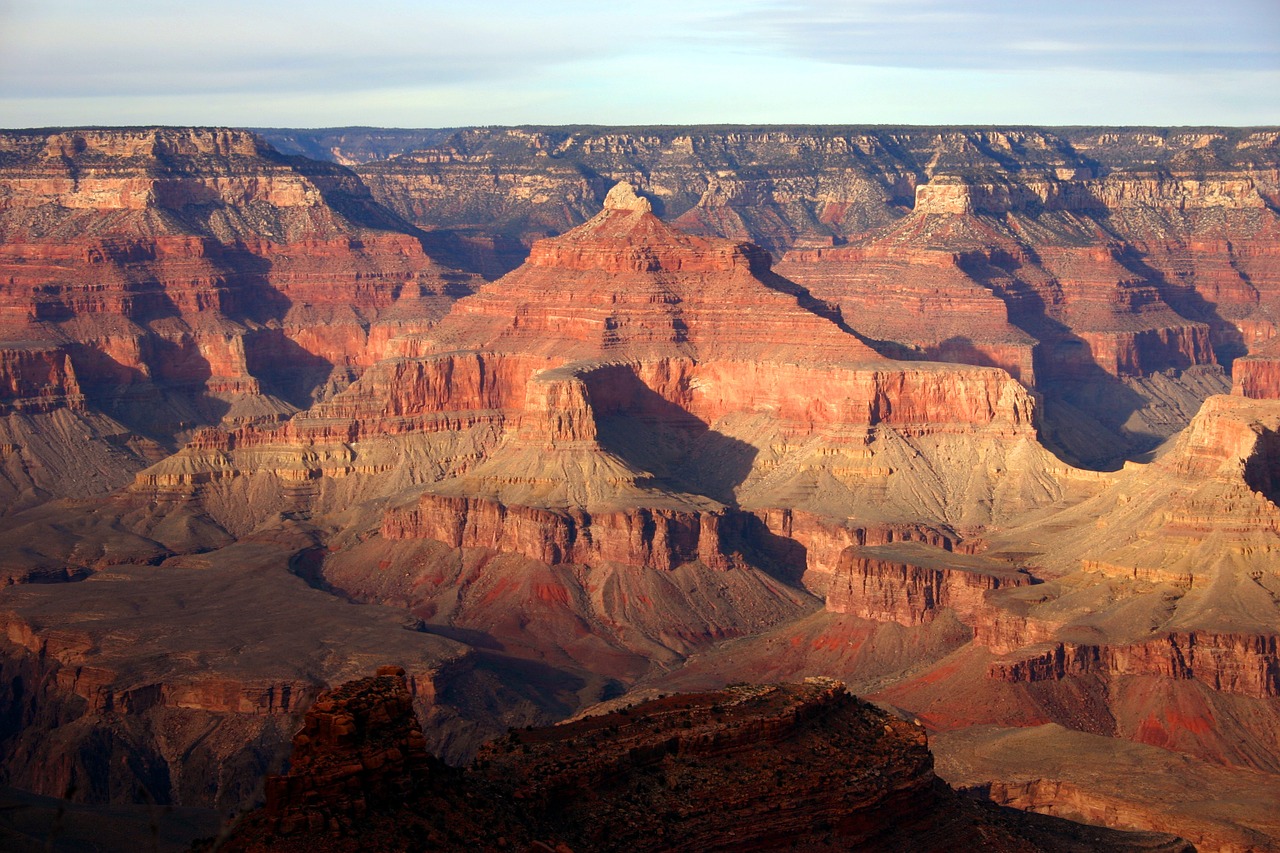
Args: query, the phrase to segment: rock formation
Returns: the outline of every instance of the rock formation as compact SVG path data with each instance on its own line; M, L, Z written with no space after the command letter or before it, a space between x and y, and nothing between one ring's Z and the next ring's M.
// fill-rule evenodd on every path
M428 326L474 279L429 257L423 234L376 204L358 178L344 169L278 154L250 133L230 130L141 129L128 131L5 132L0 137L0 438L10 447L0 485L6 511L55 497L110 491L160 455L159 446L183 441L199 425L281 420L320 395L344 384L375 360L393 330ZM56 441L70 431L80 440Z
M1222 368L1275 335L1277 136L1272 128L1209 132L1095 129L962 131L943 128L656 129L640 132L524 128L463 130L416 150L408 138L400 152L357 167L377 198L421 226L500 232L510 243L529 245L548 231L562 232L586 220L614 181L626 179L648 194L664 218L692 231L750 240L783 257L779 271L841 307L848 323L903 355L1001 367L1046 393L1058 451L1097 468L1145 451L1187 424L1203 397L1226 390ZM508 246L494 262L515 266L523 255Z
M354 825L372 811L400 805L431 770L423 736L413 712L413 698L406 684L402 667L379 667L376 677L350 682L318 696L306 714L302 729L294 736L288 774L267 778L265 814L280 834L289 835L299 831L350 833Z
M291 775L271 780L266 810L247 819L220 850L401 849L407 842L430 849L665 850L772 849L784 844L816 850L949 850L973 844L987 850L1189 850L1190 846L1173 836L1115 832L1001 811L959 797L935 777L922 729L856 700L831 679L812 679L803 685L737 686L713 693L676 695L542 729L514 730L486 747L466 772L452 775L442 767L414 779L407 768L422 743L403 691L388 676L351 683L318 702L295 741ZM407 789L401 797L373 797L372 792L402 785ZM297 818L305 812L317 817L306 824Z

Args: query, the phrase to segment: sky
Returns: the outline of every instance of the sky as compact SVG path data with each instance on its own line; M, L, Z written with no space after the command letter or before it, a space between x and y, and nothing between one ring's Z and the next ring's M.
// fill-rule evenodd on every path
M0 0L0 127L164 124L275 127L436 127L531 124L817 124L1280 125L1280 0L649 0L621 3L604 0L357 0L222 0L206 4L156 0Z

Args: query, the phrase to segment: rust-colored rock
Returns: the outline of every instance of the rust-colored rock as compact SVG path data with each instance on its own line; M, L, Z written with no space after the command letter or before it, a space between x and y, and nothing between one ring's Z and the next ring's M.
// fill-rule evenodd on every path
M739 514L719 510L698 513L647 507L609 513L590 513L579 508L557 511L521 506L508 507L486 499L424 494L412 509L391 512L384 517L381 532L386 539L427 538L458 548L481 548L519 554L550 566L565 563L594 564L604 561L668 571L683 563L698 560L708 567L726 569L736 563L730 548L741 539L746 520Z
M424 250L424 235L375 203L357 177L338 167L281 156L256 136L236 129L135 129L131 130L9 131L0 138L0 416L63 409L118 419L116 445L89 427L87 440L62 459L24 457L17 475L45 497L69 495L65 481L43 467L74 462L82 472L111 471L111 488L123 484L117 470L143 467L155 458L137 446L145 437L180 442L199 424L272 422L344 384L378 358L392 332L425 329L475 278L435 262ZM5 500L22 493L22 482L0 485Z
M1084 850L1189 850L1182 840L1154 833L1130 834L1005 812L960 798L934 775L923 729L857 700L832 679L811 679L802 684L767 686L741 685L714 692L671 696L542 729L514 730L485 747L468 771L450 776L442 768L426 775L389 810L357 798L373 784L409 782L407 775L358 760L349 743L371 738L412 747L414 724L402 716L367 728L360 721L366 710L391 707L374 678L341 687L330 701L322 697L295 742L294 765L313 769L272 781L267 791L296 790L287 801L272 793L266 811L248 817L224 850L392 850L411 843L431 848L559 850L763 850L791 844L814 850L953 850L967 845L995 851ZM292 819L299 796L324 805L326 819ZM333 839L334 826L349 834L345 842ZM339 791L331 788L340 778L348 783Z
M347 833L371 811L399 806L430 771L430 761L402 667L380 667L376 676L348 683L319 695L308 710L301 730L294 737L288 774L267 778L265 814L280 834L287 835L301 831Z
M880 548L848 548L841 556L826 593L826 609L839 613L847 613L875 621L890 621L905 625L917 625L932 619L944 608L954 611L962 621L971 622L984 606L987 593L998 589L1031 584L1032 579L1027 573L1005 564L976 557L938 552L925 548L884 547Z

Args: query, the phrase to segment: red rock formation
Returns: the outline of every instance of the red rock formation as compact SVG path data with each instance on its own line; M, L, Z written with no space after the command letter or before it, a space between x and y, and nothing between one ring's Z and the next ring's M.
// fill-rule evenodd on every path
M457 306L449 321L431 332L432 347L438 352L460 348L544 354L561 363L584 358L696 356L700 361L768 355L771 361L883 361L872 349L803 303L803 292L769 273L770 256L750 244L687 235L662 223L626 184L610 193L605 209L592 220L562 236L536 243L527 265ZM741 322L745 311L751 315L749 328Z
M667 571L695 559L712 568L725 569L742 562L730 552L730 541L740 539L745 520L738 514L723 511L689 512L645 507L610 513L592 513L576 508L558 511L522 506L509 506L487 499L424 494L413 508L389 512L383 519L381 535L388 539L429 538L456 548L481 548L518 554L548 565L568 563L593 564L603 561Z
M430 771L430 762L422 732L413 713L413 699L406 685L402 667L379 667L376 676L348 683L318 696L306 714L302 729L294 736L288 775L267 778L265 815L283 836L299 831L346 833L372 810L399 806Z
M252 134L229 130L144 129L6 133L0 136L0 318L0 412L88 407L124 420L135 433L182 439L197 423L268 421L286 414L328 385L343 385L378 358L390 331L424 329L472 279L436 263L424 252L422 235L375 204L354 175L331 166L280 156ZM109 449L92 440L77 452L86 471L101 467ZM56 495L64 486L57 478L42 478L39 460L30 460L22 476Z
M678 459L640 461L642 437L600 433L601 421L632 421L670 432L679 455L724 420L757 418L772 434L741 446L785 448L824 437L869 446L881 428L904 438L956 436L958 441L1018 445L1034 436L1033 405L1023 390L997 370L889 362L869 348L801 290L768 272L768 257L751 245L684 235L661 223L629 188L621 185L599 216L567 235L540 243L530 263L459 304L427 335L405 336L396 345L396 356L380 362L351 387L281 428L204 436L183 455L181 473L168 473L169 463L140 477L139 489L206 482L228 470L226 453L291 444L318 445L413 434L486 435L467 448L480 459L450 466L464 477L427 487L432 494L482 498L508 510L522 505L559 514L580 507L599 517L628 506L699 511L717 504L699 495L673 495L647 465L678 467ZM554 537L524 535L519 549L526 555L564 552ZM618 526L639 529L647 523L637 516ZM422 525L393 522L386 529L407 530ZM753 318L749 330L740 321L744 312ZM191 471L210 468L205 480Z
M1252 349L1249 356L1236 359L1232 366L1233 394L1256 399L1280 399L1280 337L1276 337Z
M786 509L756 511L767 532L775 538L774 545L784 550L780 557L786 562L789 553L798 547L803 554L806 587L824 595L849 549L903 542L919 542L948 551L964 549L959 535L935 526L905 523L892 523L854 526L847 520L821 516L800 510Z
M850 614L875 621L890 621L905 625L916 625L931 620L941 609L950 608L965 622L971 622L985 603L986 593L997 589L1031 584L1031 577L1027 573L998 562L960 555L931 552L929 548L848 548L842 555L827 590L826 607L831 611Z
M362 718L395 705L396 698L367 679L344 686L329 702L321 698L294 746L295 775L271 781L266 812L250 816L223 848L237 851L326 849L335 830L344 831L364 850L401 849L411 838L430 849L513 846L533 850L714 850L771 849L787 843L815 850L949 850L970 844L991 850L1142 850L1183 851L1189 847L1171 836L1119 833L997 811L960 797L934 777L922 729L857 701L831 679L812 679L802 685L738 686L711 693L672 696L543 729L514 731L486 746L470 769L447 780L442 768L414 779L409 766L417 745L415 721L405 713L366 723ZM396 809L388 808L387 788L417 786ZM295 838L273 832L307 830Z
M1063 643L1026 648L991 663L988 677L1011 682L1032 682L1062 679L1072 675L1103 673L1110 675L1149 675L1181 680L1196 679L1215 690L1263 699L1280 696L1280 656L1277 652L1278 635L1218 634L1204 632L1183 632L1122 646L1094 646Z
M1157 287L1129 268L1124 245L1082 233L1073 211L1102 207L1082 187L1077 200L1065 187L1053 184L987 185L939 178L918 188L914 213L890 228L863 238L851 246L791 252L779 269L823 298L839 303L850 322L869 336L914 347L935 358L1004 367L1028 385L1045 381L1090 378L1093 373L1142 376L1159 370L1214 363L1207 326L1181 318L1164 303ZM1031 228L1019 218L1026 210L1050 208Z
M84 399L71 362L64 351L52 348L15 348L0 351L0 407L0 411L42 412L61 407L77 410L84 409Z
M378 216L348 174L281 159L234 139L182 141L154 131L157 149L118 149L101 133L4 161L42 163L22 193L47 200L4 208L4 278L27 290L2 306L17 341L0 360L0 403L11 416L56 416L65 444L82 440L83 414L127 391L122 418L166 395L197 399L170 436L220 420L109 502L51 508L0 531L4 567L15 580L98 575L55 595L36 589L4 590L33 640L3 655L31 663L64 705L30 723L5 762L19 778L73 779L66 756L119 721L164 767L192 745L187 713L237 719L247 742L297 710L297 692L377 645L416 649L426 694L466 709L434 708L436 737L459 758L504 714L563 713L591 699L731 637L716 674L794 663L809 648L820 661L868 663L890 699L937 725L1060 721L1210 752L1227 736L1179 706L1150 723L1105 690L1174 689L1264 727L1274 688L1275 426L1256 401L1212 402L1184 440L1151 466L1100 477L1066 468L1037 445L1035 398L993 363L1034 382L1158 381L1158 369L1211 368L1228 332L1264 334L1267 305L1226 322L1186 308L1217 286L1223 305L1248 295L1230 282L1208 220L1255 225L1258 281L1265 280L1266 183L1088 179L1057 149L1019 178L938 179L957 159L985 162L984 145L1025 154L1037 134L938 134L936 164L854 187L882 207L874 233L822 252L855 254L846 271L866 292L898 275L899 303L861 291L840 311L775 273L756 245L674 231L625 188L582 228L536 243L530 263L431 321L458 281L418 266L424 238ZM1101 227L1113 207L1132 232L1145 213L1176 198L1190 215L1167 233L1204 239L1199 271L1175 282L1148 264L1133 235ZM868 345L873 314L887 329L926 325L925 353L981 362L980 366L892 362ZM728 175L686 221L733 223L759 186ZM333 596L411 610L427 632L358 623L385 611L338 602ZM858 219L851 198L829 195L822 214L834 233ZM906 541L947 549L927 559L899 548L839 558L848 548ZM233 539L259 544L287 534L291 545L247 566ZM5 477L30 448L29 432L0 434ZM1228 758L1258 762L1269 741L1253 731ZM64 716L77 725L55 744L33 733ZM1000 567L1026 564L1050 580L1033 588ZM736 749L787 728L744 724ZM285 422L296 401L319 383L324 401ZM681 735L664 731L659 741L635 740L644 764L659 747ZM893 206L929 175L907 220ZM474 663L440 634L487 647ZM843 144L880 157L888 148L872 137ZM769 649L775 661L732 663L748 649ZM471 680L441 672L443 662L481 669ZM265 628L242 644L225 641L246 623ZM77 239L87 221L121 226ZM828 595L830 614L792 582ZM621 135L602 143L613 155L630 145ZM271 591L257 575L293 582ZM985 538L996 556L973 558Z

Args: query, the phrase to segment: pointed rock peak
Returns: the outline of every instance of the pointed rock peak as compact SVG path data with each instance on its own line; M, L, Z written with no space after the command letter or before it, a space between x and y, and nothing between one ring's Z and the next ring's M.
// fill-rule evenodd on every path
M607 210L620 210L647 213L652 213L652 206L649 200L636 194L635 190L630 183L624 181L618 183L610 190L605 199L603 207Z

